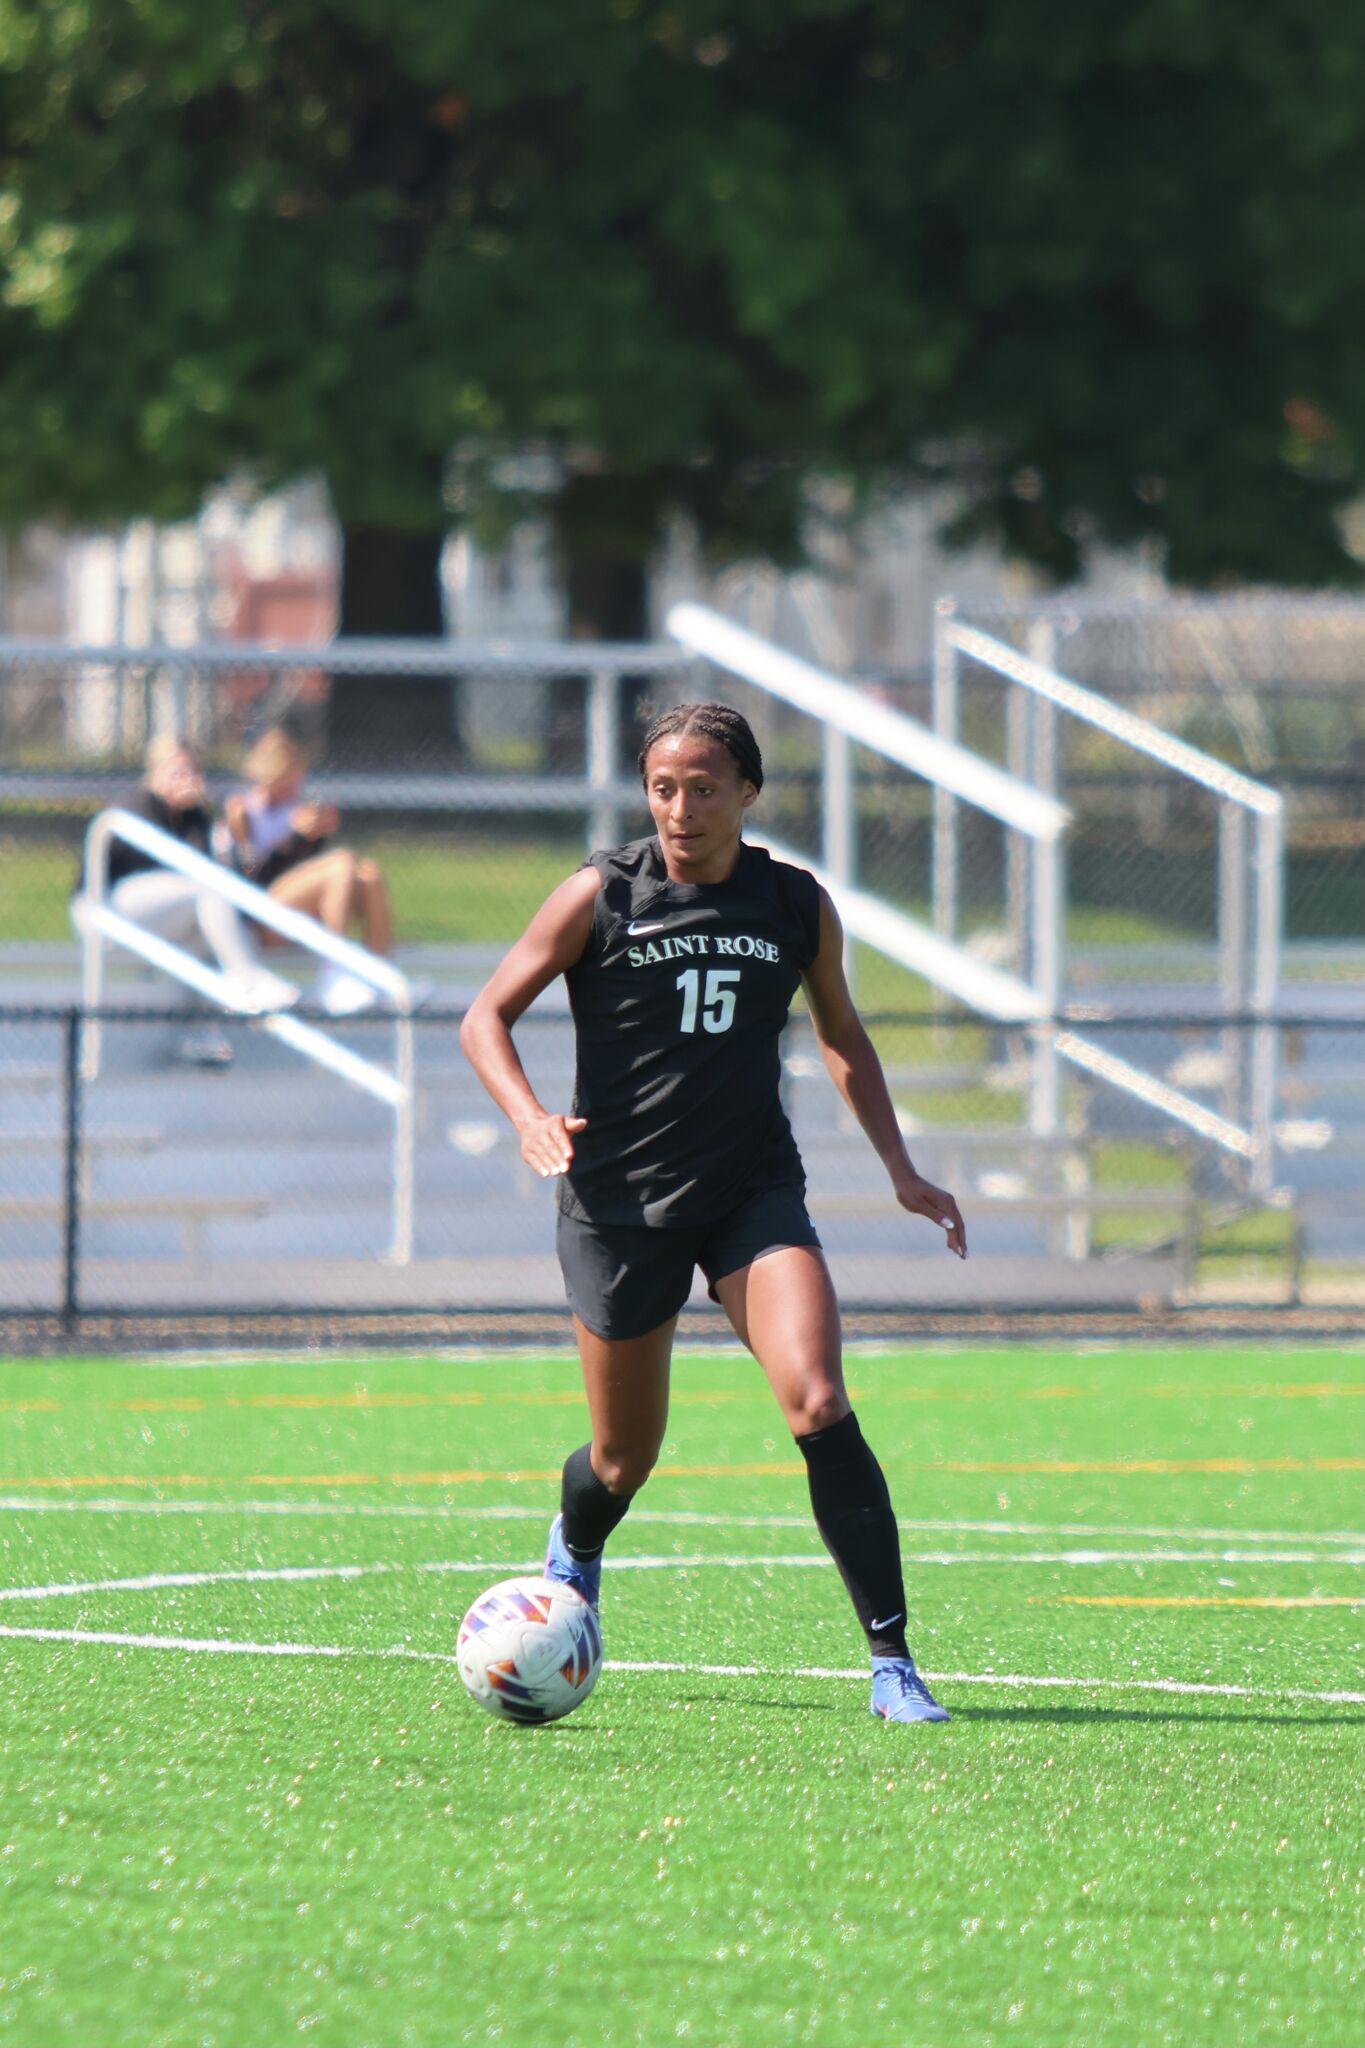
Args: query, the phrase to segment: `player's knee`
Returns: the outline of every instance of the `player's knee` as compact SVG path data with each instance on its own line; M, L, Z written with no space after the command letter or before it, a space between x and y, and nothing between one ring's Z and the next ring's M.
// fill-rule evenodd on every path
M654 1467L658 1453L657 1448L599 1446L595 1444L592 1451L593 1469L612 1494L633 1494L646 1483Z
M788 1420L794 1436L802 1436L831 1427L849 1413L849 1404L846 1397L839 1389L832 1387L812 1387L788 1412Z
M376 863L368 859L358 861L355 871L357 880L367 887L373 886L380 881L380 872Z

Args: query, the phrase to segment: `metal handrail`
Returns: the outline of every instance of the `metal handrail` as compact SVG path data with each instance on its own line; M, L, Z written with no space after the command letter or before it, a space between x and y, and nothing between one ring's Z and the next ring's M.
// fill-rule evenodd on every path
M1260 815L1277 815L1284 807L1279 792L1233 769L1221 760L1165 732L1159 727L976 628L952 622L945 629L955 648L1124 744Z
M844 882L800 852L793 850L766 833L745 829L746 842L764 847L774 858L806 868L832 899L847 937L862 941L982 1014L1002 1023L1034 1023L1046 1017L1046 1009L1035 990L1022 980L980 960L966 948L943 940L927 926L881 899Z
M1040 1072L1061 1057L1175 1117L1208 1140L1248 1160L1252 1191L1266 1193L1274 1183L1277 1035L1270 1021L1277 1002L1282 919L1285 804L1280 793L1063 675L1052 666L1056 614L1032 613L1029 653L958 620L954 600L945 598L936 607L933 689L936 727L947 736L957 730L957 659L964 656L1037 698L1032 749L1036 779L1055 790L1060 758L1054 724L1062 711L1212 793L1218 800L1221 983L1225 1005L1234 1010L1244 1001L1267 1022L1255 1034L1251 1050L1248 1122L1217 1114L1070 1033L1039 1040ZM951 936L956 919L956 826L952 796L937 795L935 885L936 922ZM1051 1011L1061 1003L1061 948L1057 948L1047 991ZM1254 910L1246 898L1247 815L1252 817ZM1012 720L1012 753L1026 731Z
M105 943L115 942L230 1013L249 1016L256 1027L394 1110L392 1261L408 1264L413 1247L415 1104L411 987L398 968L302 913L278 903L263 890L148 821L118 808L97 815L86 834L83 891L78 922L83 948L82 1073L87 1081L98 1077L103 1030L97 1014L102 1004ZM108 849L115 837L139 849L163 867L180 874L309 953L334 965L390 998L395 1010L395 1058L393 1070L361 1057L318 1026L284 1012L253 1013L236 996L230 978L192 954L121 915L108 904Z
M1046 1016L1056 1009L1060 989L1064 897L1061 841L1071 814L1054 794L1000 768L959 744L954 733L932 730L702 607L688 604L671 609L666 629L693 651L822 722L823 739L823 864L849 933L924 973L936 987L998 1017ZM938 883L945 832L959 800L974 805L1025 836L1032 904L1030 982L994 974L957 941L956 914L943 918ZM856 888L856 804L853 743L870 748L930 782L934 809L935 929L933 933ZM1030 1112L1031 1125L1040 1134L1055 1129L1060 1107L1050 1034L1039 1034Z
M232 671L266 669L288 671L323 669L334 675L364 674L377 670L413 675L443 676L506 670L563 676L607 670L619 674L665 671L679 667L678 650L659 643L478 640L429 641L355 637L318 644L226 640L186 643L83 643L52 639L0 636L0 657L9 664L53 662L69 665Z
M946 789L1034 839L1056 840L1068 825L1070 814L1064 804L903 714L874 701L867 693L772 645L705 607L685 602L674 606L667 615L666 630L693 652L819 719L824 725Z
M1176 1087L1138 1068L1071 1028L1059 1029L1057 1017L1049 1017L1037 990L1018 978L975 958L967 949L945 940L924 924L874 896L844 884L798 853L766 835L750 831L745 836L779 859L805 866L832 898L846 934L872 946L902 966L997 1022L1028 1025L1055 1055L1149 1105L1223 1149L1249 1159L1255 1155L1252 1134Z

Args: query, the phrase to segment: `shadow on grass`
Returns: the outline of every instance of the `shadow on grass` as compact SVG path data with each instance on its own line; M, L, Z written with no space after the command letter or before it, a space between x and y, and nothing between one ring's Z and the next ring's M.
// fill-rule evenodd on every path
M1035 1722L1052 1725L1126 1723L1173 1726L1257 1725L1289 1728L1365 1726L1365 1713L1344 1713L1239 1711L1226 1709L1191 1711L1176 1708L1060 1705L987 1706L947 1700L952 1720L1015 1723ZM849 1711L847 1702L830 1700L770 1699L732 1693L678 1694L678 1704L751 1708L790 1713L846 1715Z
M950 1702L950 1711L955 1720L977 1720L995 1722L1042 1722L1061 1725L1072 1723L1130 1723L1170 1725L1231 1725L1242 1724L1293 1728L1311 1727L1365 1726L1365 1715L1357 1713L1328 1714L1287 1710L1279 1713L1219 1709L1184 1711L1174 1708L1132 1708L1097 1706L983 1706Z

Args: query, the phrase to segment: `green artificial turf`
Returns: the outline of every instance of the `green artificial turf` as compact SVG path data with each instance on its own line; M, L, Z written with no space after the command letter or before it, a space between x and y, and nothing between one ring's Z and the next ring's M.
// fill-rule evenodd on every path
M383 865L394 901L395 924L400 944L511 942L543 899L582 859L581 838L471 839L452 844L435 833L425 839L410 833L361 836L350 843ZM27 843L0 835L0 942L72 940L68 902L79 869L78 849L47 842Z
M581 835L478 838L433 831L363 832L340 836L383 865L392 892L399 943L512 942L546 895L576 867L584 855ZM31 840L6 831L0 819L0 943L71 939L68 902L79 871L79 833L73 828L69 844L45 838ZM1068 936L1075 945L1162 942L1185 937L1182 929L1145 915L1076 904L1068 912ZM920 1010L930 1006L930 986L869 947L857 947L860 996L867 1008ZM928 904L907 905L922 922L931 921ZM966 927L996 921L980 912Z
M217 1363L19 1362L0 1368L0 1625L67 1636L0 1638L0 2039L31 2048L248 2048L303 2037L348 2048L655 2048L864 2048L1284 2043L1351 2048L1360 2040L1362 1617L1360 1494L1365 1357L1331 1352L1019 1350L854 1356L848 1375L902 1515L914 1648L955 1718L947 1727L885 1727L867 1709L861 1656L843 1591L807 1520L803 1474L755 1367L741 1356L682 1357L661 1468L614 1541L602 1608L609 1659L681 1668L606 1672L576 1715L542 1730L493 1722L465 1697L449 1657L460 1612L483 1584L536 1561L562 1455L587 1433L574 1365L562 1357Z

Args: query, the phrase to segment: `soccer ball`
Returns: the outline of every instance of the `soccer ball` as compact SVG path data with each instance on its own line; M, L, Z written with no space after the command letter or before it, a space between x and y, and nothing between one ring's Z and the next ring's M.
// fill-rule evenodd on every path
M602 1666L601 1629L594 1609L572 1588L542 1577L508 1578L490 1587L473 1602L460 1625L457 1641L457 1669L472 1699L496 1716L524 1724L537 1724L560 1718L579 1706L592 1690Z

